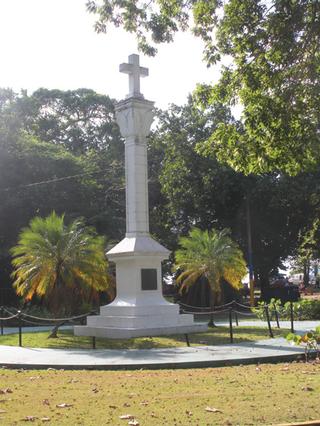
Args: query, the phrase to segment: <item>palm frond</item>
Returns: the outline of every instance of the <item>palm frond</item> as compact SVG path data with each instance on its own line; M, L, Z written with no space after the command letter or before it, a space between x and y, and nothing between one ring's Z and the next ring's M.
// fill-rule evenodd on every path
M177 250L175 256L175 270L182 270L177 279L178 283L187 283L184 288L188 287L194 283L202 274L206 276L211 287L218 294L221 289L221 280L224 279L230 283L234 288L240 288L241 284L241 279L246 275L246 264L242 253L238 246L230 237L230 230L226 229L219 231L215 230L207 231L203 231L197 228L193 228L187 237L181 237L179 240L180 249ZM194 278L198 275L198 278Z
M67 288L73 289L79 293L81 288L84 295L86 288L95 291L107 291L110 280L107 271L107 262L104 251L105 247L105 241L103 237L97 236L93 228L85 227L82 219L77 219L68 225L64 224L64 216L59 216L54 212L46 218L37 217L31 220L29 227L22 230L19 236L18 244L10 250L13 256L12 263L14 270L12 275L16 292L24 298L29 300L33 295L44 296L49 302L51 298L58 307L58 298L61 298L60 302L61 306L66 302L63 298L63 287L67 293ZM62 289L58 291L58 287Z

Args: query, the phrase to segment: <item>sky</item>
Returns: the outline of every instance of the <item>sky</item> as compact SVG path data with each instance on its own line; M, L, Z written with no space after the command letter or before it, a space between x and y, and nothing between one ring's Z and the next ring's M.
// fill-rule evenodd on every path
M93 27L95 17L87 12L85 6L86 0L0 0L0 26L1 54L0 87L10 87L19 92L22 89L27 89L29 94L40 87L52 89L70 90L80 88L89 88L119 100L124 98L128 91L128 77L119 72L119 64L127 61L130 54L137 52L135 37L119 29L111 29L108 34L95 34ZM188 94L194 90L196 83L217 81L218 71L213 68L208 69L202 59L202 42L189 34L178 34L172 44L160 46L158 55L153 58L145 57L140 52L140 64L149 68L149 77L141 80L141 90L145 98L156 102L156 107L165 108L171 103L182 104L186 102Z

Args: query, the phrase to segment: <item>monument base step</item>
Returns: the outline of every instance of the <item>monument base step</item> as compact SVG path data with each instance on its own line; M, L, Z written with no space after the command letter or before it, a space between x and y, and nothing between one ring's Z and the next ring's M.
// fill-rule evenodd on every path
M137 337L159 336L163 335L182 334L194 333L203 332L207 331L208 327L206 323L194 323L191 325L177 325L161 327L145 328L147 327L135 328L105 327L81 326L74 326L74 334L77 336L86 336L106 338L115 339L127 339Z
M116 300L110 304L100 307L100 315L103 316L148 316L160 315L164 316L175 315L179 315L179 306L176 304L169 303L160 299L160 303L153 303L158 300L154 296L151 301L142 301L140 305L136 299L130 304L121 304Z
M158 315L154 315L151 317L146 318L146 316L107 316L103 315L93 316L89 316L87 319L87 326L92 327L102 327L133 328L142 328L157 327L157 328L170 326L177 325L194 325L193 316L188 314L182 314L180 315L170 315L164 316Z

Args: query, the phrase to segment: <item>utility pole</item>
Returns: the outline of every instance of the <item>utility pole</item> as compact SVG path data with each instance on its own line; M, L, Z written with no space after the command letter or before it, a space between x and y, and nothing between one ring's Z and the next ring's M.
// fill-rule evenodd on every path
M253 270L252 249L252 242L251 221L250 202L250 198L248 193L247 192L246 199L246 211L247 233L247 246L248 260L249 278L250 300L250 305L254 307L254 277Z

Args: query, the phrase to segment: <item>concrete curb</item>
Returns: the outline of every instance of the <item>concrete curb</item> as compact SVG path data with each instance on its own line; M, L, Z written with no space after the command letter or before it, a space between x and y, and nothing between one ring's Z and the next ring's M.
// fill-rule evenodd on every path
M0 365L6 368L45 369L51 368L60 369L117 370L160 369L207 368L247 364L283 362L304 358L304 348L291 346L285 339L280 338L254 342L249 342L217 346L201 346L140 350L136 349L122 350L95 349L88 350L74 349L76 350L26 348L2 346L0 354Z
M246 358L240 358L236 360L199 361L193 361L168 363L136 364L125 364L117 365L113 364L105 365L90 365L60 364L28 364L24 363L20 364L0 363L2 368L11 369L42 370L52 369L57 370L91 370L110 371L149 370L174 369L205 368L213 368L233 366L258 364L269 363L274 363L289 362L297 360L303 360L303 354L296 354L292 355L274 356Z

